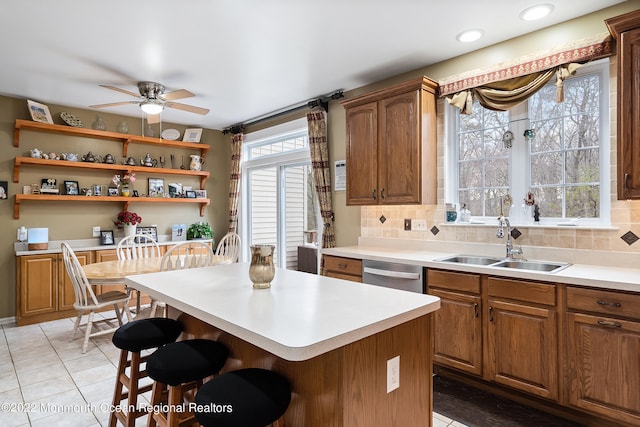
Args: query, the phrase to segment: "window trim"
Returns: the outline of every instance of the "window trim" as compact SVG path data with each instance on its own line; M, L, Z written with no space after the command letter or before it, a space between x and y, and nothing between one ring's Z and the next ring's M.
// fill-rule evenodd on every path
M610 174L611 164L611 157L610 132L611 122L609 100L611 91L610 84L609 69L610 63L608 57L586 64L577 70L576 74L566 79L592 74L599 74L601 94L600 99L600 193L600 218L581 218L577 224L590 228L611 228L611 196L610 192L611 182ZM460 204L458 197L458 162L459 148L457 138L457 116L460 110L445 102L444 126L445 132L444 161L445 167L445 183L444 193L446 202ZM526 188L530 179L530 154L528 148L521 144L514 144L509 157L509 183L510 195L514 193L514 179L524 183L524 187L519 188ZM527 120L522 120L522 114L527 111L523 104L515 107L510 111L517 116L509 119L516 130L513 131L515 135L522 135ZM513 175L514 163L514 156L527 156L519 162L526 165L526 172L517 178ZM558 222L568 221L571 218L541 218L539 226L558 226ZM473 215L473 217L488 224L497 224L497 218ZM522 227L536 226L535 224L515 224Z

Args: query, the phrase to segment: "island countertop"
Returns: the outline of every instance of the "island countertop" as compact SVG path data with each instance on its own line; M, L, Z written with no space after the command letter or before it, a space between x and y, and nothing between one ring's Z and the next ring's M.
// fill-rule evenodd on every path
M435 311L441 306L437 297L356 283L279 268L269 289L254 289L248 275L249 263L238 263L208 267L129 276L124 279L127 286L142 291L179 310L289 361L307 360Z

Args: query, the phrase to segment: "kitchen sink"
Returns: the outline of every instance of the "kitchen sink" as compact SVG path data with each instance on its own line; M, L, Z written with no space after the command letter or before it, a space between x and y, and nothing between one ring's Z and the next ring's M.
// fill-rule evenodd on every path
M499 258L495 258L479 256L463 255L457 255L439 259L436 261L447 262L466 264L481 265L486 266L497 263L501 261Z
M563 263L541 262L536 261L514 260L506 260L490 265L494 267L516 269L543 272L555 272L560 270L569 266L571 264Z
M514 269L550 273L559 271L571 265L570 264L560 262L532 261L521 259L509 259L470 255L455 255L435 260L440 262L444 262L502 268L507 269Z

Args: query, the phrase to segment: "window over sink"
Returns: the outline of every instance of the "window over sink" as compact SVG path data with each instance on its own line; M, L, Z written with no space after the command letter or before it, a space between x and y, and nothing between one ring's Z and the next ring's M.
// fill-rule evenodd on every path
M501 211L500 201L508 195L512 198L513 209L520 209L530 191L539 207L542 224L552 224L580 217L579 225L606 226L610 225L609 78L608 71L609 61L605 59L585 65L564 82L564 102L557 104L555 81L551 82L526 101L507 111L495 111L484 108L475 100L472 115L459 114L458 110L448 105L446 111L448 136L446 202L453 201L470 209L474 218L485 217L487 222L494 221ZM509 205L503 205L503 214L509 216Z

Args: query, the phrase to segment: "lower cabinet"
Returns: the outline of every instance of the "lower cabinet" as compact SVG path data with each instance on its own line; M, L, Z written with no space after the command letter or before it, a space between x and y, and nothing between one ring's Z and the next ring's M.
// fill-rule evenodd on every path
M569 370L569 405L616 420L626 425L640 426L640 295L568 286L567 291L567 359Z
M324 276L337 278L347 280L358 282L362 282L362 261L358 259L347 258L328 255L323 255L324 269Z
M18 280L16 318L18 325L23 325L73 316L75 312L73 305L75 301L75 295L71 281L66 272L61 253L56 254L30 255L17 257L17 276ZM92 262L92 252L75 252L79 262L84 265Z
M558 324L556 306L556 284L506 279L469 273L461 273L428 269L427 282L428 293L441 298L441 309L435 312L434 363L452 368L541 397L554 401L558 400Z

